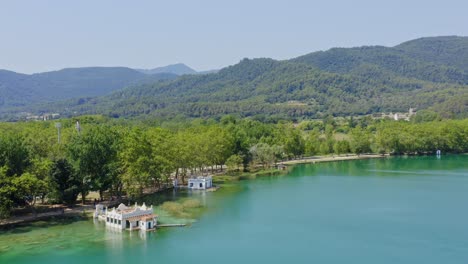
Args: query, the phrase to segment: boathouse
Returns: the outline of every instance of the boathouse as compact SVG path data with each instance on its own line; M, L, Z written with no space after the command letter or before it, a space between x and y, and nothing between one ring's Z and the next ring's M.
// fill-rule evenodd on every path
M212 177L210 176L205 177L201 176L197 177L191 178L188 180L188 188L191 189L195 189L202 190L211 188L213 186L212 183Z
M110 210L103 209L102 205L96 206L96 210L94 214L95 218L105 221L106 226L113 228L119 229L138 230L138 229L146 231L155 229L157 222L157 216L153 212L153 207L147 207L144 202L142 206L139 207L137 203L132 207L128 207L121 203L116 209L115 207Z

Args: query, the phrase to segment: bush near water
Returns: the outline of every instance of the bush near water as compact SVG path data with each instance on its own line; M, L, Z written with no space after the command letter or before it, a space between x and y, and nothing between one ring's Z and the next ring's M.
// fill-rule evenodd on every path
M190 209L198 208L201 207L201 202L195 199L187 199L182 202L182 203L171 201L164 202L161 206L161 209L176 217L181 217L185 218L190 217Z

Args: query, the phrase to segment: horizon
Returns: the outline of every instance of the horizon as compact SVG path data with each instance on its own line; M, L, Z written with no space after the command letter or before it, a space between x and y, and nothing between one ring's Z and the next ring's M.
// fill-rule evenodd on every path
M234 3L222 3L212 0L205 0L195 3L188 1L165 2L142 1L137 4L121 1L97 1L64 2L57 0L38 2L20 0L12 2L2 2L0 10L0 23L9 27L3 33L0 45L0 68L26 74L60 70L64 68L97 67L125 67L141 69L150 69L181 62L198 71L218 69L234 64L245 58L271 58L277 60L289 59L312 52L326 50L336 47L354 47L367 45L394 46L402 42L423 37L438 36L468 36L468 17L464 14L468 3L458 0L450 0L443 3L418 0L410 3L401 0L379 3L369 0L358 0L351 3L343 0L334 0L322 3L298 0L286 3L262 0L254 1L241 0Z
M347 47L341 46L330 47L326 49L320 50L316 50L312 51L289 58L279 59L274 58L270 57L248 57L239 58L238 61L231 64L225 65L215 69L203 69L201 70L191 66L186 63L182 62L177 62L164 65L160 65L148 68L136 67L132 67L124 65L94 65L72 66L68 66L63 68L55 69L51 69L46 71L34 72L29 73L16 71L10 69L0 68L0 70L12 71L16 73L28 75L39 74L43 73L59 71L67 69L90 68L125 68L132 69L137 71L142 70L151 70L166 67L178 65L184 65L199 73L202 72L216 71L230 66L238 64L241 60L246 58L251 59L268 58L280 61L292 59L305 55L317 52L322 52L327 51L331 49L338 48L348 48L371 47L375 47L379 46L391 48L403 43L410 41L427 38L444 37L459 37L463 38L468 36L456 35L441 35L439 36L423 36L412 39L406 40L391 46L379 45L380 44L370 45L364 45Z

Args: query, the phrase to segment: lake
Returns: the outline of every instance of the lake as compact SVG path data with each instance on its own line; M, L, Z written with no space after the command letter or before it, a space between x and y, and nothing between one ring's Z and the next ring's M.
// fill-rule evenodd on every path
M286 176L267 176L226 185L216 192L171 193L173 199L179 196L189 196L202 202L204 209L193 224L184 228L168 228L149 233L111 232L101 223L95 223L91 220L59 220L0 232L0 263L187 263L408 263L468 263L468 156L464 155L440 157L409 157L348 161L294 166Z

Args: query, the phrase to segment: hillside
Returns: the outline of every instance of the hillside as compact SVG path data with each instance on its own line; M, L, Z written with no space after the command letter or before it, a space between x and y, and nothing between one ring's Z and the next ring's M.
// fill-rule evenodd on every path
M309 54L293 59L293 61L309 64L323 70L331 72L353 74L374 77L373 75L386 76L390 78L399 77L413 78L433 82L443 83L468 84L468 71L464 71L468 66L468 60L455 64L441 63L437 56L443 57L434 53L434 55L426 54L424 59L419 58L414 50L417 50L415 43L412 48L413 52L408 52L404 50L399 46L392 48L377 46L370 46L355 48L336 48L322 52L317 52ZM446 57L456 56L456 54L448 55L447 53ZM468 42L464 47L468 51ZM425 48L421 47L421 50Z
M433 37L421 38L402 43L394 48L400 50L412 58L428 62L457 68L464 71L465 73L468 72L468 37L446 36L448 37Z
M2 109L2 106L21 106L31 101L29 99L39 96L34 90L27 86L22 85L29 76L24 74L20 74L12 71L0 70L0 109ZM37 98L39 100L43 98Z
M152 69L135 69L138 71L147 74L172 73L170 74L180 75L191 74L195 74L198 72L184 64L180 63L177 64L174 64L156 68Z
M78 97L89 97L105 95L111 92L124 87L148 82L152 83L162 79L171 79L177 77L174 74L166 73L147 75L131 69L123 67L88 67L84 68L69 68L57 71L48 72L29 75L16 73L10 71L0 70L0 108L17 107L25 106L36 103L51 102Z
M279 61L271 59L244 59L236 65L227 67L215 73L203 75L186 75L173 79L128 86L109 95L100 97L84 97L52 104L45 104L29 107L28 110L36 112L58 112L64 115L85 114L102 114L114 117L152 117L173 118L177 116L194 117L217 117L227 114L233 114L241 116L256 116L260 118L320 118L328 115L343 116L395 111L406 111L411 107L419 109L433 109L448 117L466 116L468 112L468 74L465 70L467 61L451 62L450 58L458 53L463 55L468 49L468 44L454 37L455 45L451 41L451 37L442 37L411 41L394 47L383 47L335 48L327 51L311 53L291 60ZM431 54L428 42L435 41L444 54Z

